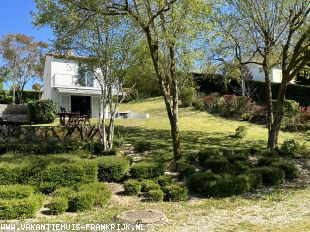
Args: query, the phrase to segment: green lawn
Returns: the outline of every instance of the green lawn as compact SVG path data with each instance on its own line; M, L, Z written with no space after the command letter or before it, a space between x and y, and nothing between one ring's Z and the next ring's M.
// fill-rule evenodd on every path
M142 202L136 197L130 197L114 196L108 208L101 208L88 212L73 214L67 213L63 215L50 217L42 216L32 220L32 222L49 223L63 222L72 223L102 223L115 222L115 216L125 210L140 209L160 209L168 216L168 223L149 230L156 231L272 231L310 231L310 186L298 189L292 188L279 189L270 192L269 190L258 194L218 199L200 199L194 198L187 202L171 203L150 203ZM182 143L182 150L184 155L194 152L207 147L224 147L238 149L244 149L253 146L262 148L266 146L267 130L262 126L222 118L203 112L199 112L189 108L180 108L180 123ZM123 104L121 108L122 111L129 110L139 113L145 112L150 113L150 118L145 120L137 119L117 119L116 135L125 141L133 144L142 140L152 142L152 152L149 157L160 162L166 162L172 159L172 152L169 125L162 98L154 98L145 101ZM286 139L296 139L300 142L310 141L304 134L280 132L280 142ZM250 128L248 135L242 140L230 137L239 125L246 125ZM306 165L310 167L309 159ZM91 123L97 123L94 119Z

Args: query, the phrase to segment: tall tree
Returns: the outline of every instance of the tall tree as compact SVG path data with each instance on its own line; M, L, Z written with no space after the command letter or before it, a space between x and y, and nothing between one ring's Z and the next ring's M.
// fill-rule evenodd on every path
M39 77L43 74L39 71L42 70L42 63L40 59L42 55L43 50L47 48L47 44L42 42L36 42L33 37L28 36L21 34L7 34L0 39L0 53L2 57L3 62L3 66L1 68L1 75L6 83L10 86L13 92L13 104L18 104L22 102L22 96L25 85L34 77Z
M198 18L202 16L201 11L209 12L209 5L207 6L206 1L200 0L169 0L165 1L159 0L118 0L106 1L86 0L82 1L66 0L36 0L37 6L39 12L36 17L38 23L47 21L55 11L54 9L63 9L70 8L83 16L85 20L81 22L81 28L86 21L94 17L109 16L124 16L133 22L145 36L156 75L164 100L170 124L173 147L174 159L181 159L180 135L178 105L179 89L177 73L177 66L180 61L178 52L182 52L181 45L192 44L191 42L195 36L194 29L199 25ZM73 23L67 21L59 25L53 25L59 28L66 24Z
M279 102L275 120L273 112L272 97L270 72L272 67L281 64L286 66L291 53L286 51L286 46L291 47L293 42L297 39L290 38L292 33L297 35L301 32L296 29L290 30L290 27L295 28L295 24L303 17L302 24L304 24L307 20L307 14L305 14L306 10L309 6L309 2L305 0L298 0L294 1L286 0L226 0L229 6L229 10L234 19L235 23L243 34L254 46L258 53L256 60L257 63L261 64L265 75L267 101L268 121L268 149L275 149L277 142L277 133L275 132L279 126L282 117L280 111L283 110L283 105ZM284 78L283 79L284 84L279 94L283 96L278 97L278 101L285 96L286 83L290 78ZM309 36L306 31L305 37L308 38ZM285 75L286 70L283 70L283 75ZM306 48L301 49L304 53ZM298 21L294 21L296 17Z
M282 79L277 96L277 104L276 104L274 120L272 121L271 130L269 141L270 141L269 147L272 149L276 148L278 143L278 136L284 113L284 107L285 95L288 84L297 76L297 74L305 68L309 62L310 58L310 2L305 0L300 0L298 1L283 1L282 4L284 5L285 9L282 19L285 23L285 36L279 40L281 40L281 61Z

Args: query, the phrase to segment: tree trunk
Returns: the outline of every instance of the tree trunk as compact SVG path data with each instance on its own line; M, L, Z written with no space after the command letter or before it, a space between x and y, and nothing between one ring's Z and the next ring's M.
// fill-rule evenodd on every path
M280 86L279 91L277 97L277 102L275 112L274 121L273 121L270 133L270 138L268 138L268 141L270 141L270 145L269 148L273 150L277 148L278 142L278 137L282 120L284 115L284 108L285 94L287 86L287 84L286 82L282 82Z
M144 29L147 39L155 71L162 94L164 98L166 109L168 116L170 124L173 147L174 160L178 160L181 158L180 137L180 132L178 124L178 83L176 79L175 65L175 61L174 48L172 47L169 48L170 56L170 78L166 78L164 79L163 75L160 70L159 61L159 44L157 40L152 38L152 34L149 27ZM172 104L170 103L172 99ZM171 83L168 81L171 80Z
M272 138L271 129L273 122L273 115L272 96L272 89L270 77L270 70L267 59L269 58L265 58L263 62L263 66L265 77L266 89L266 93L267 103L266 101L267 109L267 113L268 125L267 123L268 131L268 143L267 147L272 150Z

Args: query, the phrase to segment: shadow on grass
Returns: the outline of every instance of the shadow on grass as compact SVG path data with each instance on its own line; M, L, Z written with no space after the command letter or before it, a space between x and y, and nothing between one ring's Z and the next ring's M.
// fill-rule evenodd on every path
M185 131L181 133L181 147L183 155L185 156L194 152L198 152L200 150L208 148L228 148L237 150L241 150L248 149L251 147L263 148L267 142L263 140L248 141L247 140L232 138L230 133L209 133L193 131ZM151 152L148 158L150 158L156 162L163 163L167 162L172 160L173 156L172 147L172 142L171 137L170 130L150 130L141 128L133 127L128 127L118 126L116 129L117 132L123 136L124 141L130 143L135 144L141 141L147 141L151 143Z

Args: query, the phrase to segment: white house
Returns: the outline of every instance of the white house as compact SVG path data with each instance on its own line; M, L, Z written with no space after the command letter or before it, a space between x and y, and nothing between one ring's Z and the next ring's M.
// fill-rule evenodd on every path
M84 77L78 77L78 70L80 66L79 64L82 59L74 56L68 56L71 58L65 58L61 56L53 54L47 54L46 56L44 69L43 82L43 92L42 99L50 99L58 105L59 109L62 107L71 112L80 112L81 115L88 115L95 118L99 118L100 100L101 90L99 85L92 72L86 72Z
M263 69L261 65L251 64L252 65L247 65L248 68L251 73L252 77L253 80L260 81L265 81L265 77ZM270 78L271 82L276 83L281 83L282 79L282 70L279 68L272 68L270 74ZM293 81L292 79L291 83L295 83L294 79Z

